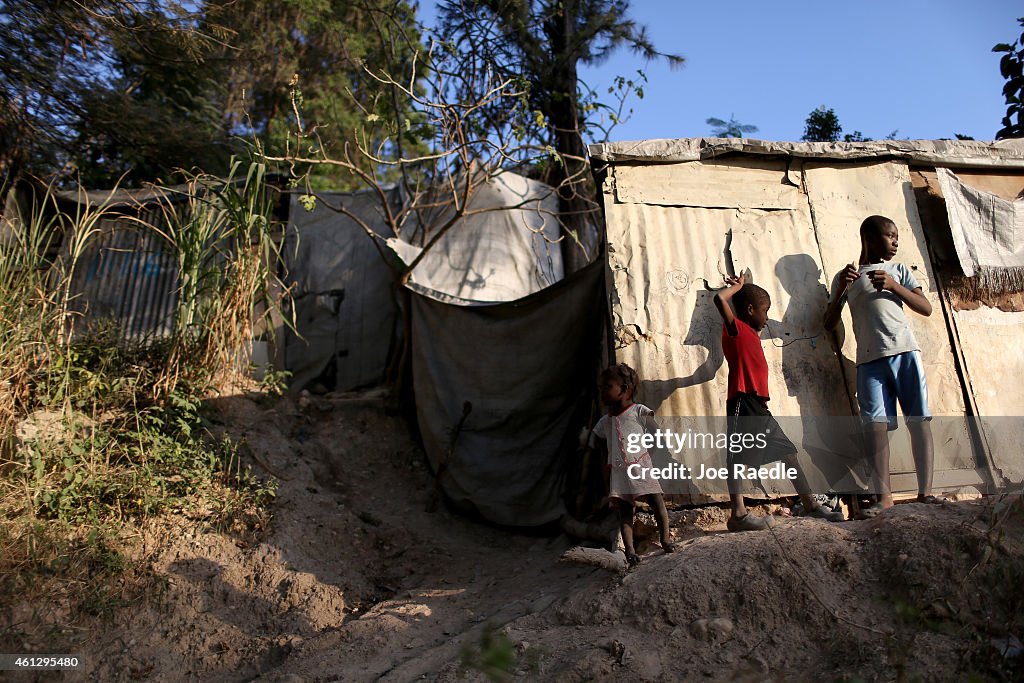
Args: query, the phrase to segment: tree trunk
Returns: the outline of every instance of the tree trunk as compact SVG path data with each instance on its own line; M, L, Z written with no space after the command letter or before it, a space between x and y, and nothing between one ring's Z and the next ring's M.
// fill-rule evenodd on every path
M562 12L554 13L544 26L552 53L550 103L548 110L554 134L554 146L563 163L556 163L552 173L551 183L558 188L559 206L563 227L579 239L593 229L591 192L582 137L577 98L578 77L576 67L577 57L571 53L577 7L576 0L564 0ZM566 276L586 265L586 256L575 239L568 234L563 241L562 252Z

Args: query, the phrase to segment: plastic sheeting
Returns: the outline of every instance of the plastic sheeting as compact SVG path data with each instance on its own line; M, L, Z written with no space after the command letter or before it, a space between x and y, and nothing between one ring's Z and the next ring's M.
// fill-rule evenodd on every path
M994 292L1019 291L1024 287L1024 200L1008 200L962 183L953 172L946 168L936 168L937 175L942 194L945 199L953 241L964 274L970 277L977 276L981 285Z
M409 219L401 240L394 235L376 245L354 220L330 208L340 206L363 219L377 235L389 236L377 193L320 193L314 212L307 212L293 197L285 246L285 261L294 293L297 333L286 333L285 365L293 373L292 390L298 390L318 380L327 389L342 391L382 381L391 345L396 342L398 309L394 289L394 277L377 249L410 265L421 249L410 242L425 244L431 235L417 234L418 221ZM411 283L459 300L478 303L516 300L562 279L563 272L557 219L557 198L549 186L512 173L504 173L474 190L466 217L457 222L427 253L412 273ZM399 190L389 190L389 200L396 213L402 200ZM424 224L441 225L445 215L424 216Z
M283 255L288 274L286 284L293 286L296 334L289 330L285 336L285 366L293 373L291 388L298 391L317 379L328 389L344 391L382 381L395 330L398 313L392 274L372 240L356 222L330 208L342 206L365 221L379 234L388 234L377 193L355 193L321 193L313 212L307 212L293 196ZM392 255L382 242L377 242L386 258ZM391 190L390 201L398 202L398 192Z
M577 434L585 419L599 361L604 264L598 261L552 286L517 301L491 305L453 305L419 293L412 296L412 362L418 421L427 453L447 497L460 507L474 509L491 522L516 526L536 526L558 519L565 510L563 499L567 458L575 449ZM461 429L456 429L467 401L471 407Z
M468 301L485 302L513 301L537 291L562 279L564 273L560 242L560 227L557 219L558 199L552 187L507 171L476 187L469 201L466 215L433 245L414 270L411 281L429 289ZM420 253L420 245L427 244L432 234L416 234L416 225L403 230L402 239L389 239L388 243L406 264L411 264ZM440 226L446 222L446 215L423 217L429 225Z

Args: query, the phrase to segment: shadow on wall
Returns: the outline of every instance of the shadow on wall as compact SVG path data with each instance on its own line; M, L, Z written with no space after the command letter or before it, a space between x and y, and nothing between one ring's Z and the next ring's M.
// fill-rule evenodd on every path
M698 290L695 304L686 338L682 341L682 345L702 347L707 351L706 358L690 375L662 380L642 380L639 393L645 404L656 410L678 389L699 385L713 380L724 363L724 355L720 341L722 326L721 318L713 302L715 292L708 290Z
M827 416L856 414L854 397L848 388L855 385L856 367L853 361L843 356L841 349L843 330L841 326L834 334L824 330L824 315L829 299L829 289L823 281L823 273L809 254L794 254L781 257L775 266L775 275L791 299L779 322L768 321L780 334L771 334L770 343L782 349L782 368L788 394L796 398L800 419L785 421L786 428L800 426L801 434L789 434L808 457L812 466L808 472L813 490L817 490L812 470L828 471L827 478L836 485L853 475L854 481L864 473L862 433L854 420L826 420Z

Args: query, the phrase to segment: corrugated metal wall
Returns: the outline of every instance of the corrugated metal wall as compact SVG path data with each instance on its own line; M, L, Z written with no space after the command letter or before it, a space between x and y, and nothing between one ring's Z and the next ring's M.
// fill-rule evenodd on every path
M810 163L805 165L808 196L814 211L815 225L828 281L848 263L856 262L860 252L859 224L869 215L878 214L890 217L898 225L900 238L896 260L910 268L933 307L933 315L925 317L908 312L907 318L919 344L928 384L930 409L935 416L963 416L967 414L963 393L930 258L908 168L904 161L859 164L832 164ZM982 483L975 478L976 461L966 421L938 420L932 426L935 448L936 486L950 486ZM907 430L900 430L890 437L893 443L891 466L894 490L917 490L910 449L896 442L908 438ZM857 357L848 307L843 316L846 337L842 350L844 358ZM847 386L850 397L855 395L855 383ZM855 371L849 377L855 381ZM951 474L955 470L963 476Z
M178 264L172 248L154 230L141 228L135 221L127 218L110 217L100 220L99 230L78 262L72 283L73 308L84 316L87 326L102 320L116 320L122 339L137 339L154 336L167 336L173 331L178 280ZM162 218L158 209L144 210L138 218L158 225Z
M899 261L912 267L937 312L928 318L908 315L923 352L933 414L963 416L967 413L945 322L932 282L934 277L905 162L828 163L734 157L724 160L653 165L620 163L612 166L604 187L618 359L634 366L642 377L641 400L666 417L724 415L727 371L721 351L721 321L713 305L711 287L720 287L727 268L726 239L731 230L730 254L737 272L749 267L755 281L773 297L768 328L762 334L770 375L771 408L777 416L854 415L855 397L855 349L848 309L844 314L845 339L825 333L822 323L832 277L860 255L859 224L867 215L884 214L895 220L901 230ZM965 421L935 422L936 487L982 484ZM897 442L907 436L904 428L894 434L892 467L894 491L917 491L909 449Z

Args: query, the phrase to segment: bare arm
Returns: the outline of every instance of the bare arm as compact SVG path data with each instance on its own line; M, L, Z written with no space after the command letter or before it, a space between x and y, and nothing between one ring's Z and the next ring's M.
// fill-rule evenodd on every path
M843 306L846 301L845 295L848 288L852 282L860 277L858 270L853 264L848 264L841 273L840 277L839 286L836 292L834 299L830 301L825 313L824 320L824 326L827 331L831 331L835 329L839 323Z
M735 317L729 302L736 293L742 288L745 283L745 277L741 274L738 278L727 276L725 280L728 286L724 289L717 292L714 297L714 303L725 324L730 336L736 336L737 330L735 323Z
M919 314L926 317L930 316L932 309L931 304L923 294L921 286L911 290L897 282L885 271L872 271L871 276L871 282L879 291L888 290L900 298L910 309Z

